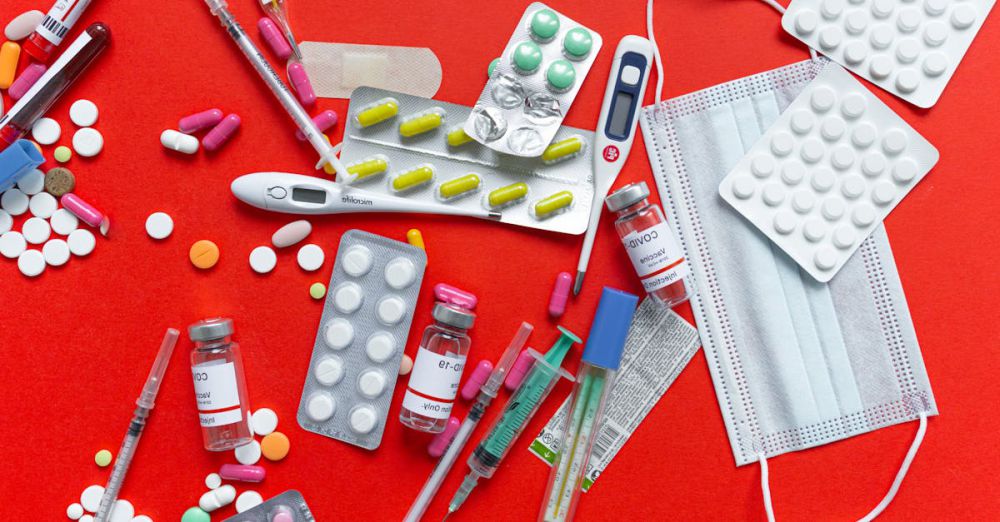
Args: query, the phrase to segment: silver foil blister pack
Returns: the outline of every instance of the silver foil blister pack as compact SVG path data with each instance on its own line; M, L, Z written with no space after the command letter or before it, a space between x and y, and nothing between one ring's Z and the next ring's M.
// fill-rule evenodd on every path
M426 265L426 253L417 247L359 230L348 230L341 238L297 414L298 423L303 429L368 449L376 449L381 442L401 361Z
M244 512L228 518L223 522L312 522L316 520L300 492L296 490L287 490Z

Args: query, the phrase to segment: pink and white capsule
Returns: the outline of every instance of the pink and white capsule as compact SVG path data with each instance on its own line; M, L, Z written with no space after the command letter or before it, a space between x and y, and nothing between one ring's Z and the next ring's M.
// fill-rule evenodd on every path
M313 122L320 131L324 132L335 125L338 121L338 117L336 112L332 110L326 110L312 118ZM305 141L305 136L299 129L296 133L297 140Z
M483 385L489 377L493 369L493 364L488 360L481 360L466 381L460 392L462 398L468 401L474 399Z
M186 116L180 119L178 127L181 133L189 134L205 128L213 127L222 121L224 115L222 111L216 108L207 110Z
M215 151L222 147L236 132L239 128L241 123L240 117L235 114L230 114L209 131L202 139L202 144L207 151Z
M260 466L252 465L223 464L220 469L219 474L222 478L226 480L258 483L264 480L266 475L266 469Z
M287 74L292 87L296 94L301 104L305 107L310 107L314 105L316 101L316 95L303 65L298 62L293 62L288 67Z
M509 391L513 391L517 389L533 365L535 360L530 354L526 348L519 355L510 369L505 380L504 385Z
M12 99L16 101L23 97L27 92L38 80L44 74L47 69L46 65L38 63L32 63L26 67L18 78L12 83L7 92Z
M454 439L461 424L458 418L454 417L450 417L448 422L444 430L436 435L428 445L428 454L433 457L437 458L444 454Z
M109 219L93 206L86 202L74 193L67 193L60 197L60 204L65 208L82 221L91 226L99 229L102 235L107 236L110 223Z
M549 315L555 318L561 317L565 313L572 283L572 275L566 272L561 272L557 275L555 284L550 299L548 309Z
M264 17L258 21L258 28L262 37L269 47L280 60L287 60L292 54L292 50L289 44L275 23L270 18Z

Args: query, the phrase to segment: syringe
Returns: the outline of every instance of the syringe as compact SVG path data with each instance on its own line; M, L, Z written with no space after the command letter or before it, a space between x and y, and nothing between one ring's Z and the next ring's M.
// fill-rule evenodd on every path
M115 461L114 466L95 516L95 522L107 522L110 518L111 512L132 459L147 419L153 407L162 379L179 336L179 331L170 327L166 333L144 386L140 396L136 401L137 407Z
M292 32L288 19L287 12L284 5L285 0L260 0L262 8L266 13L281 29L286 39L290 45L296 60L302 61L303 57L298 44Z
M481 387L476 401L470 410L444 455L441 458L405 517L404 522L418 522L421 518L459 455L490 404L496 397L506 375L521 351L533 329L530 323L522 322L519 329L494 368L487 380Z
M582 342L575 334L560 326L561 336L544 356L531 349L527 350L535 359L534 365L522 383L508 401L503 412L491 428L490 432L474 451L468 461L470 471L449 503L448 514L445 518L459 509L481 478L491 478L504 458L539 408L541 404L558 381L560 376L574 382L574 377L561 368L561 364L570 347L574 344Z
M212 14L219 18L222 25L271 90L313 147L320 155L321 159L316 168L328 163L332 165L337 174L337 181L350 181L355 177L348 173L341 161L337 158L335 149L331 146L293 94L271 67L267 60L228 10L226 0L205 0Z

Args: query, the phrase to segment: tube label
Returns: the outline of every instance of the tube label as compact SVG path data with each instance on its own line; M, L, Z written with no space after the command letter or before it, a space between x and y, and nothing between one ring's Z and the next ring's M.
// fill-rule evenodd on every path
M91 0L57 0L35 31L44 38L55 45L59 45L63 40L66 35L73 27L84 11L91 2Z
M686 276L687 268L683 252L666 222L661 222L643 230L630 232L622 238L623 244L631 260L635 270L641 279L646 292L652 292L680 280Z
M197 404L201 425L207 427L225 425L240 422L242 418L235 366L231 361L223 364L204 364L191 367Z

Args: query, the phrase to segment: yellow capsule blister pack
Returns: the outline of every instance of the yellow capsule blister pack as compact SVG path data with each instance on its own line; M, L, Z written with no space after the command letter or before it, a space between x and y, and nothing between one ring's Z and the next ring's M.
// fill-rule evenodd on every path
M462 125L472 112L470 107L368 87L354 90L351 98L341 157L348 171L358 177L351 183L359 188L446 205L493 210L501 213L501 222L574 235L583 233L586 229L593 197L593 132L564 126L539 157L529 158L502 154L482 145L467 135Z

